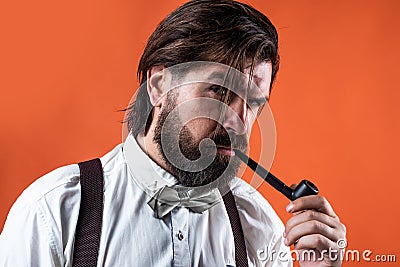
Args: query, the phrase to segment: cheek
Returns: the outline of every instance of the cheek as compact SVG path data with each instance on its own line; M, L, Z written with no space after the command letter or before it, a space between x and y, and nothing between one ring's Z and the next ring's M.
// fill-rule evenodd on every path
M250 114L248 113L246 117L246 121L245 124L246 128L246 132L247 136L250 136L252 130L252 126L253 128L255 121L256 123L256 118L251 112Z
M210 136L210 135L215 129L217 125L218 124L214 121L206 118L198 118L190 121L185 125L186 127L195 139L198 140L205 138Z
M220 106L213 102L208 100L207 98L202 97L200 98L192 98L188 100L181 102L177 107L178 114L180 121L196 140L199 140L210 136L217 126L218 123L215 121L220 119Z

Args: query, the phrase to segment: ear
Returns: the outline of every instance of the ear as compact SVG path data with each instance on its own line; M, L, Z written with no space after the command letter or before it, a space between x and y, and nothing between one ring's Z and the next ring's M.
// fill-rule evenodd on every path
M147 72L147 90L150 100L151 104L155 107L159 107L162 105L163 101L163 97L166 92L167 92L168 84L168 74L164 66L152 66Z

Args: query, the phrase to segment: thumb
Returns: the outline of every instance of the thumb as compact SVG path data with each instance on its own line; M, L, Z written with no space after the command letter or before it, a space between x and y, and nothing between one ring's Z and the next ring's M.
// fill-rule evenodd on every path
M292 184L291 183L290 188L294 190L297 186L297 184ZM294 212L293 215L296 215L303 212L304 211L297 211L299 212Z

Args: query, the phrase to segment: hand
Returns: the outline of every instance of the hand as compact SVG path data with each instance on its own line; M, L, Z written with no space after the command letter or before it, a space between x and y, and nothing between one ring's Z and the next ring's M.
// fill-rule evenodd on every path
M290 203L287 207L287 211L295 215L287 221L284 234L286 246L293 245L299 256L299 262L302 267L331 266L337 267L342 265L342 260L340 257L340 253L343 248L339 248L337 242L341 239L345 240L346 234L346 227L342 224L325 197L316 195L299 198Z

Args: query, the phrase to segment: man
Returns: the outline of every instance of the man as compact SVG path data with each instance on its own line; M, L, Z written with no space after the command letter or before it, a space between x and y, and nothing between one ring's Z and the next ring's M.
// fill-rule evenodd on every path
M246 150L251 127L266 104L279 66L277 31L268 18L250 6L232 1L201 0L189 2L178 8L162 21L149 39L138 68L141 85L134 103L128 108L129 114L127 118L129 132L126 141L101 158L104 180L104 202L100 242L96 266L238 266L238 239L233 230L235 224L221 197L232 194L240 220L240 227L243 232L246 258L248 266L292 266L288 246L293 245L297 251L314 251L319 259L302 259L301 266L341 266L341 261L324 253L330 249L338 249L336 242L345 238L345 228L323 196L302 197L290 203L286 209L295 215L284 226L267 201L244 181L234 177L240 164L232 149ZM34 182L19 198L11 209L0 238L0 266L72 266L77 223L80 214L81 192L80 170L77 164L57 169ZM276 253L267 259L260 257L260 250L265 248Z

